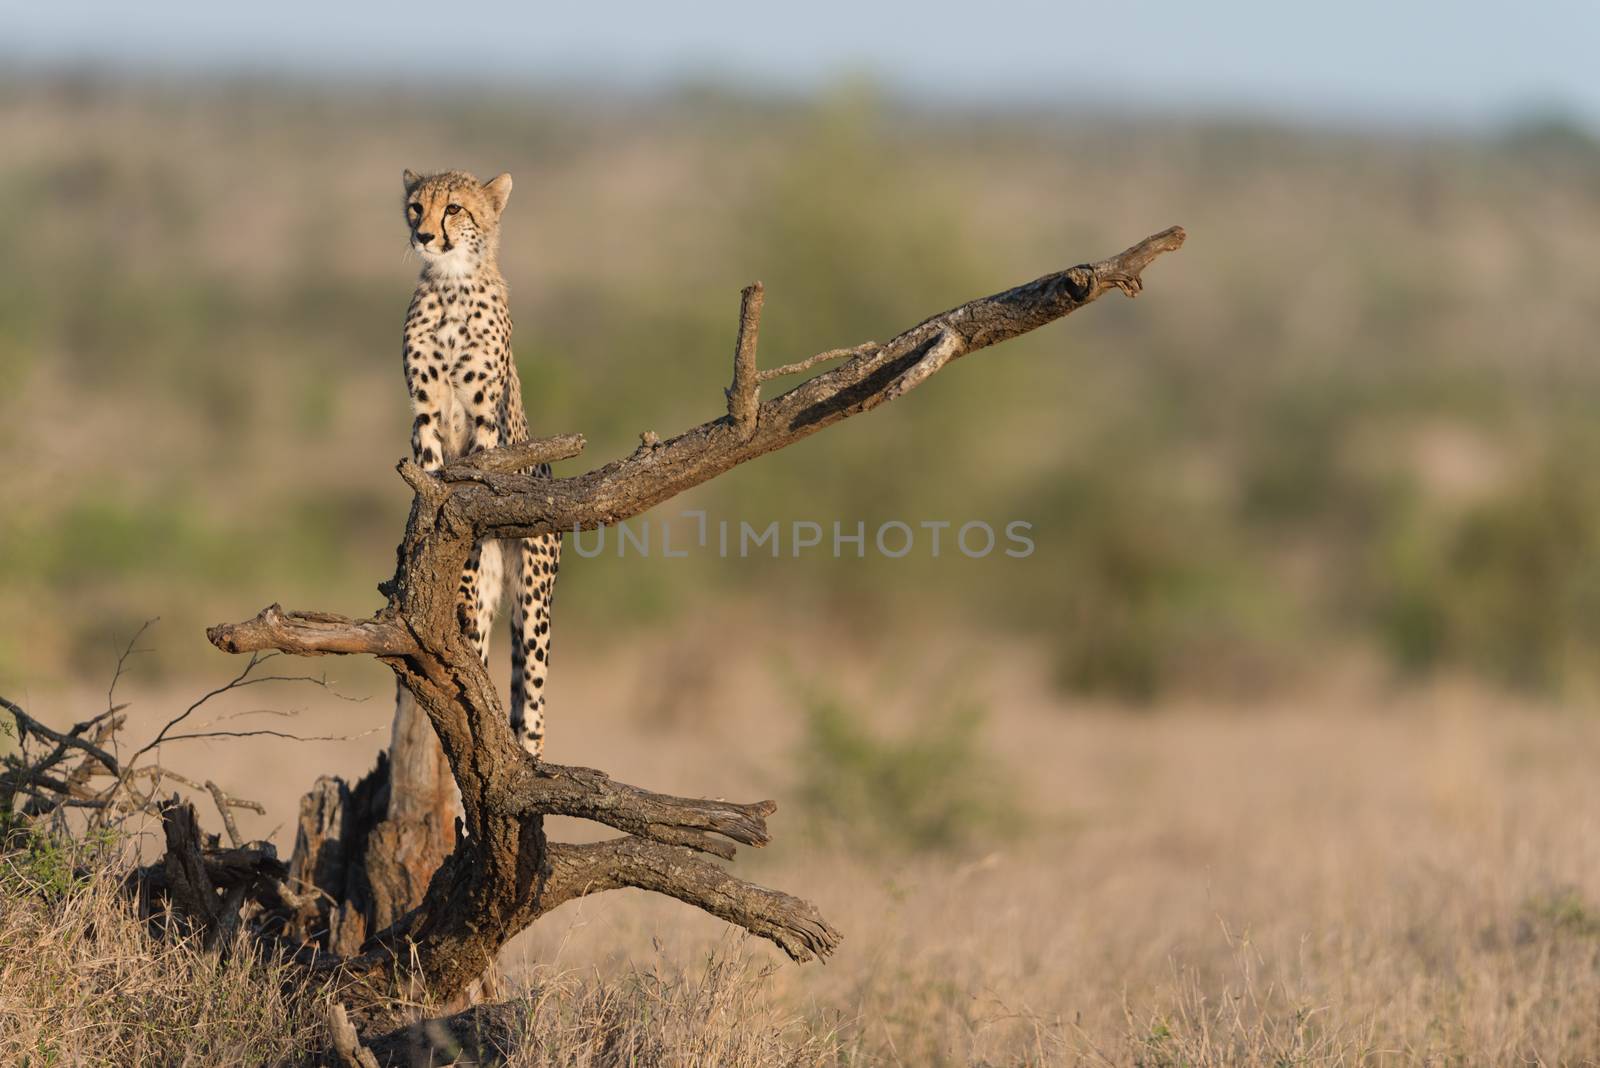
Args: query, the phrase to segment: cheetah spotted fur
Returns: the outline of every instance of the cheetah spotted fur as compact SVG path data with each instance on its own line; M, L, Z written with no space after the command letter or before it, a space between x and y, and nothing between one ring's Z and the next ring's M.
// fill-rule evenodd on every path
M431 473L462 455L528 440L529 432L510 339L512 329L507 287L497 265L499 220L513 186L509 173L482 183L468 173L452 171L427 176L404 172L405 210L412 248L423 258L423 268L404 323L403 365L414 414L411 443L414 460ZM505 584L505 554L513 559L511 611L512 655L510 722L523 747L537 759L542 756L544 733L544 694L550 655L550 612L561 544L557 534L511 542L485 541L476 545L464 571L458 593L458 619L487 666L490 630ZM533 473L548 477L549 465L539 465Z

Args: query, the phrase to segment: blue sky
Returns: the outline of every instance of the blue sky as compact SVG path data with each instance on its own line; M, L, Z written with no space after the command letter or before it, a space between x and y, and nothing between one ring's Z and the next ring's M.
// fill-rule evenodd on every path
M1218 0L1208 3L1132 0L1110 3L871 3L840 0L581 4L507 3L490 0L451 3L186 0L142 3L0 0L0 56L46 64L108 61L130 69L237 70L378 79L422 86L434 79L515 84L577 79L637 86L701 77L805 89L847 73L867 74L908 92L975 104L1013 98L1124 102L1133 108L1221 109L1362 120L1482 122L1530 109L1563 109L1600 128L1600 4L1592 0L1426 3L1366 0L1311 4L1289 0Z

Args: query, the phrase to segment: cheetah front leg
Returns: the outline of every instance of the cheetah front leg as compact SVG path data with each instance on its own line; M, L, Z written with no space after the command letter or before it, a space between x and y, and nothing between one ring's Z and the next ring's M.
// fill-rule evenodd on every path
M476 545L464 568L457 604L458 620L464 633L474 644L484 664L488 665L491 630L504 584L504 572L501 546L498 541L485 541ZM499 408L501 391L491 382L483 380L473 392L458 397L469 426L468 454L496 448L501 440Z
M445 440L453 397L448 383L444 381L442 361L425 358L422 350L409 343L405 347L404 368L414 414L411 441L413 459L425 470L434 473L442 469L445 459Z

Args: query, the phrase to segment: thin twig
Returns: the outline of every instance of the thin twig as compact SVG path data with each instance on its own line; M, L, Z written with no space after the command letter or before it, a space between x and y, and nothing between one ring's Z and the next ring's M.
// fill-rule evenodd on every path
M116 688L123 674L127 661L137 652L148 652L136 648L138 640L154 623L158 621L160 617L153 617L143 622L124 648L117 661L111 681L108 687L106 701L108 709L112 708L115 704L115 694Z
M43 802L60 809L68 798L78 807L112 810L128 814L155 812L160 782L169 778L198 791L209 788L158 765L137 767L139 759L166 742L214 738L270 736L300 741L347 741L372 733L331 736L303 736L271 730L235 731L193 731L174 735L173 730L213 698L233 690L270 682L310 682L348 700L328 687L327 677L252 674L279 653L256 654L236 677L200 697L162 727L155 737L124 762L109 754L101 743L115 744L125 705L111 704L107 710L63 733L44 725L12 701L0 696L0 705L16 719L23 742L36 735L56 743L54 750L39 760L28 759L25 743L21 758L8 758L7 765L15 768L2 779L10 789L26 786L26 794L35 799L27 807L37 811ZM128 644L120 658L107 699L114 699L115 687L129 657L139 651L136 642L149 626L148 621ZM64 779L47 774L73 748L87 755ZM97 793L86 790L87 782L97 773L109 775L112 781ZM265 812L257 802L226 798L226 806ZM132 786L136 778L151 779L150 792L142 793ZM55 791L56 798L40 795L40 789ZM80 735L92 730L92 740Z
M20 785L16 788L18 793L33 797L48 804L48 808L41 808L35 811L24 811L25 816L46 815L58 808L79 808L102 809L109 807L110 802L96 798L63 797L58 793L46 794L26 785Z
M15 717L22 732L26 734L37 734L63 746L80 749L97 759L115 774L119 768L117 760L98 746L70 733L65 734L48 727L29 715L13 702L0 696L0 705ZM78 725L75 731L84 727L87 723Z
M128 781L141 777L152 779L152 796L159 788L160 782L169 779L197 791L207 789L206 785L189 778L160 765L147 765L128 772L126 776ZM228 795L227 799L230 807L247 809L263 816L266 812L265 806L258 802Z
M211 795L223 822L225 830L232 845L237 848L244 844L232 814L228 797L214 781L208 779L204 784L205 788Z
M177 734L168 736L166 742L207 739L226 738L268 737L301 742L345 742L358 740L388 728L374 727L354 734L346 735L306 736L266 729L260 729L248 731L207 731Z
M758 380L763 383L774 379L804 372L824 362L866 355L882 348L877 342L867 342L853 347L834 349L819 353L801 361L758 372Z
M212 699L225 693L250 686L274 682L309 682L325 689L329 687L325 676L269 675L251 677L251 673L260 665L281 654L275 652L253 654L243 670L229 682L208 692L192 703L181 713L167 722L152 740L135 752L129 761L130 765L146 753L170 739L170 731L184 721L198 709Z

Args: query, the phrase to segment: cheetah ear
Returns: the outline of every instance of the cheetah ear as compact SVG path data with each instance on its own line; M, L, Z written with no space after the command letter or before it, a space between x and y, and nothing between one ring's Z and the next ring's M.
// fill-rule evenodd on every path
M492 204L498 216L503 211L512 189L513 183L510 173L502 173L496 177L484 183L482 188Z
M408 168L403 171L403 178L405 190L408 194L422 181L422 176Z

